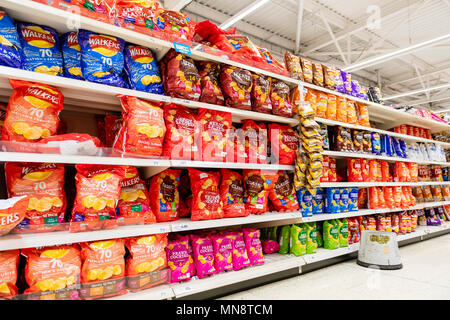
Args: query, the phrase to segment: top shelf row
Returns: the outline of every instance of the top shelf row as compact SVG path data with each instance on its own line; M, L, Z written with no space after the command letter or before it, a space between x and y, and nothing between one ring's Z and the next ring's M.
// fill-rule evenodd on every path
M148 99L175 103L195 108L202 107L232 112L234 121L238 122L242 119L250 119L265 121L270 121L295 125L299 122L294 119L248 111L245 111L195 102L150 94L137 91L90 83L81 84L71 79L67 79L14 69L0 67L0 96L6 96L10 89L5 78L10 77L28 80L40 81L62 87L67 103L73 106L79 106L81 100L83 106L94 109L114 111L119 111L118 100L113 98L118 94L126 94ZM159 58L163 57L170 49L174 47L174 43L156 38L125 28L120 27L29 0L3 0L1 6L15 19L50 26L61 33L71 31L78 27L100 33L116 36L134 44L146 46L152 49ZM301 86L341 96L368 105L370 116L386 124L380 129L387 129L399 124L406 124L418 126L429 129L434 133L449 130L450 126L446 123L439 122L351 96L254 67L231 60L227 57L209 54L195 48L190 48L191 56L194 60L207 61L213 61L238 67L284 81L292 87Z

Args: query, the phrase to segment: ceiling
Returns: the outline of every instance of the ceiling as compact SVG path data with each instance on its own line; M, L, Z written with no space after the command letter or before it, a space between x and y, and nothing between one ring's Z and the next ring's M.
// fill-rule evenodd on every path
M249 36L254 43L266 47L280 62L286 50L297 52L296 39L299 34L298 54L308 57L315 61L340 67L353 66L357 69L351 71L353 77L357 79L364 85L380 85L384 98L423 89L450 84L450 0L355 0L351 1L325 0L269 0L265 4L248 14L232 26L236 26L239 33ZM209 20L219 25L231 18L244 9L256 5L260 0L165 0L164 6L168 9L180 9L195 21ZM437 90L405 96L389 100L392 104L407 104L436 111L450 109L450 86ZM375 57L380 57L388 54L392 55L374 64L368 62ZM415 50L405 50L400 54L397 50L411 47L416 46ZM297 35L297 22L301 16L301 27ZM441 40L426 44L421 43L441 37ZM367 64L359 67L355 64L367 61ZM299 10L299 2L303 2L303 10Z

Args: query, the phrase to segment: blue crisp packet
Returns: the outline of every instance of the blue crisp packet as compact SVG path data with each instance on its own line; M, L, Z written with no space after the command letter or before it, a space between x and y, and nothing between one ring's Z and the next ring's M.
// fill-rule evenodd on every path
M309 217L313 215L312 202L313 197L309 191L305 188L301 188L301 189L297 191L297 199L300 206L301 212L303 217Z
M381 151L381 144L380 137L379 133L375 132L372 132L371 134L372 152L374 154L379 155Z
M344 212L348 212L349 210L348 206L349 200L349 192L348 188L340 188L339 193L340 191L340 204L339 202L340 207L339 211L342 213Z
M20 42L18 33L14 22L4 11L0 10L0 65L17 68L21 68L22 60L22 47Z
M403 155L402 151L401 150L399 142L396 138L392 137L391 136L393 147L394 147L395 155L395 156L400 157L404 156Z
M130 88L137 90L155 94L164 94L162 79L160 73L159 68L152 52L148 47L127 44L124 49L125 63L124 69L125 71L125 77Z
M60 48L59 40L57 32L52 28L45 26L27 23L18 23L17 27L19 37L23 50L23 54L22 69L53 75L60 75L63 71L63 60Z
M352 90L351 91L351 95L354 97L361 98L361 86L360 86L358 81L354 80L351 80L351 86Z
M348 207L348 211L358 211L358 188L352 187L349 188L349 196Z
M400 139L399 140L400 150L402 155L401 157L406 159L407 157L408 159L408 153L405 141Z
M381 137L381 154L387 156L391 156L393 155L392 148L391 139L389 135L380 135Z
M325 191L325 213L340 213L340 199L341 195L339 189L337 188L326 188Z
M316 194L313 198L312 202L312 206L313 214L322 214L324 210L324 204L323 193L323 189L319 187L320 188L316 188Z
M65 77L83 80L83 75L81 69L81 48L78 42L78 33L75 31L64 34L61 38L61 44L63 56L64 64L64 68L63 73Z
M81 61L81 67L84 78L89 81L113 86L126 88L127 86L121 75L124 67L124 57L123 52L125 44L124 40L113 36L102 35L82 29L80 29L78 35L78 39L81 49L82 56Z

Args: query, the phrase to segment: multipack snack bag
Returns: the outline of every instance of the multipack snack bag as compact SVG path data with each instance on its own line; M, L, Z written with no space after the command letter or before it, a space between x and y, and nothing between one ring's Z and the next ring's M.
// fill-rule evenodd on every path
M198 63L199 69L199 74L201 78L201 91L200 102L218 105L225 105L224 97L221 89L219 85L220 69L220 65L216 63L208 61L203 61Z
M171 49L162 60L160 64L160 69L163 76L163 81L165 92L167 95L178 98L182 98L190 100L197 101L200 99L201 91L201 79L194 61L188 57Z
M205 237L196 235L190 235L190 239L192 244L195 264L196 274L198 278L202 278L209 275L216 273L214 265L214 255L213 242L209 237Z
M192 40L195 28L194 24L186 14L171 10L167 10L160 7L155 13L155 23L161 31L165 33L169 38L169 40L174 39L175 41L178 39L188 40Z
M299 143L299 139L298 135L294 129L288 125L282 125L275 123L270 123L268 126L271 144L271 152L272 156L276 158L278 163L284 165L289 165L293 164L297 156L297 152Z
M220 189L220 193L221 199L223 206L223 217L226 218L238 217L247 216L249 213L246 211L244 201L244 188L241 174L237 172L222 168L220 172L221 178Z
M228 133L232 124L232 118L231 113L211 110L202 108L200 108L198 112L197 118L200 126L201 136L202 160L205 161L216 161L225 162L227 154L226 145L228 138Z
M259 214L268 211L268 192L272 185L272 181L266 177L266 173L270 175L270 173L255 169L243 169L243 180L245 193L244 194L244 200L246 207L247 211L252 214Z
M134 167L128 166L125 172L125 176L121 182L121 192L116 210L118 218L117 221L119 225L147 223L147 224L156 223L156 218L151 210L150 205L149 197L145 183L142 179L140 179L138 170Z
M63 56L63 63L64 61L63 69L63 73L65 77L83 80L83 75L81 69L81 48L78 41L78 32L74 31L65 33L61 37L61 48Z
M21 68L22 59L22 48L16 26L13 20L2 10L0 10L0 61L0 65L8 66L10 67Z
M9 197L27 196L28 200L28 204L25 210L25 217L16 228L16 232L38 232L43 231L48 232L63 229L64 216L66 208L66 197L64 189L64 174L65 170L63 164L39 163L18 163L10 162L5 164L6 183Z
M81 284L80 295L85 299L93 299L102 298L124 294L126 293L125 284L125 239L113 239L111 240L85 242L81 243L81 257L82 261L81 276Z
M126 83L121 76L124 66L124 57L123 53L125 44L124 40L113 36L105 35L82 29L78 30L78 39L81 50L81 69L85 80L118 87L127 87Z
M157 222L164 222L176 220L178 219L178 210L180 198L178 189L180 178L181 170L167 169L151 178L149 190L150 206L152 211L156 217Z
M22 222L26 215L27 210L29 203L29 198L25 195L23 196L10 198L4 200L0 200L0 236L6 235L13 230L16 226Z
M293 176L286 171L280 171L273 177L277 177L273 183L273 187L268 191L268 195L271 202L275 209L279 212L285 212L290 211L299 210L299 205L297 199L296 193L294 189L293 180Z
M166 249L167 262L169 269L169 278L168 282L171 283L187 280L189 280L193 275L191 271L191 265L193 265L194 261L190 259L189 244L189 236L182 236L177 239L173 240L169 240Z
M63 70L63 59L60 49L60 45L57 32L52 28L45 26L22 22L17 24L17 29L23 52L22 69L53 75L60 75Z
M18 271L19 257L20 253L18 249L14 250L0 251L0 299L10 299L18 294L18 289L16 285L17 280L18 276Z
M272 89L271 78L266 76L257 74L252 74L253 82L251 94L252 100L252 110L257 112L268 113L270 114L272 112L271 91Z
M268 152L267 148L268 140L268 131L266 125L262 122L257 123L252 120L243 120L241 129L242 131L246 158L245 156L246 163L254 163L265 164L267 161Z
M163 149L163 143L166 130L164 119L164 113L161 107L161 103L145 101L136 97L128 96L121 97L123 123L118 133L114 143L113 148L125 154L150 156L157 157L161 156Z
M214 255L214 267L217 272L228 271L233 269L233 240L232 236L228 235L211 235L211 239L213 243Z
M119 21L120 24L130 24L142 27L146 27L152 30L157 28L154 26L155 12L159 7L159 0L148 0L144 2L140 2L135 0L115 0L115 8L117 11L117 16L120 20Z
M81 260L78 245L64 245L48 247L22 249L21 252L26 258L25 273L25 279L28 286L24 293L45 292L66 289L77 289L80 282ZM76 291L70 293L69 299L75 299L79 296Z
M113 228L117 226L117 219L115 209L118 203L121 192L121 181L125 176L126 167L122 166L112 166L96 165L76 164L77 173L75 177L77 191L72 212L72 218L70 224L70 232L76 232L94 230L105 228Z
M221 67L220 82L221 86L225 99L225 104L230 107L246 110L251 110L251 94L253 85L252 76L251 72L234 66L229 66L225 65Z
M200 171L196 169L188 168L193 196L191 211L191 220L195 221L200 220L222 219L224 215L223 206L219 191L220 181L220 172L210 172Z
M166 133L164 137L163 156L172 159L181 159L192 160L198 156L198 151L197 136L200 132L200 127L196 119L197 119L196 113L185 107L179 105L171 104L164 107L164 117L166 128Z
M232 260L233 262L233 270L237 271L250 265L250 262L247 251L243 232L239 231L235 232L231 232L226 235L231 235L233 242L232 241L233 249Z
M63 109L63 102L64 98L60 91L48 85L41 84L18 80L8 80L14 90L10 97L7 108L4 123L2 130L2 140L22 142L38 142L40 139L54 135L57 133L59 122L59 114Z
M157 63L151 50L147 47L129 44L126 44L124 48L124 72L129 88L155 94L164 94L162 79Z

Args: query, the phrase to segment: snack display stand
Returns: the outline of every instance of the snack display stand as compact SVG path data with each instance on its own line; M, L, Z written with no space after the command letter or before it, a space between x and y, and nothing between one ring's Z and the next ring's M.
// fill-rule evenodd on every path
M300 211L284 212L272 212L244 217L201 221L195 221L185 218L176 221L142 225L119 226L115 229L73 233L66 231L26 234L9 234L0 238L0 251L138 236L145 235L236 226L264 226L321 221L330 219L361 216L400 211L405 209L361 209L357 211L335 214L321 214L303 218ZM201 108L232 113L232 121L238 123L245 119L286 124L294 127L299 124L298 118L290 118L175 98L105 85L0 66L0 98L7 101L12 91L8 79L17 79L47 84L60 89L65 98L65 110L81 113L103 113L107 111L121 112L120 101L117 96L126 95L167 104L173 103L193 109ZM151 300L184 298L197 293L219 289L248 280L262 279L266 276L297 268L297 274L302 274L302 266L343 256L348 256L358 250L359 244L355 243L347 247L334 250L318 249L317 253L298 257L276 254L266 255L264 264L241 270L222 273L201 279L194 279L188 282L159 285L142 291L109 298L121 300L126 299ZM370 119L376 122L379 128L371 128L315 117L316 122L323 124L382 133L411 142L436 143L449 150L450 143L438 141L391 132L385 130L401 124L415 125L430 129L432 133L450 130L449 124L434 121L378 104L346 95L321 87L233 61L225 57L209 54L190 47L190 57L197 61L209 60L238 67L283 81L291 88L305 87L329 93L368 105ZM28 0L2 0L0 5L13 19L48 25L61 33L70 31L73 26L122 38L128 42L146 46L153 50L159 60L175 45L170 42L148 36L132 30L112 25ZM75 164L129 165L144 168L145 178L149 178L168 168L241 169L282 170L294 171L294 165L242 163L117 157L107 156L88 156L0 151L0 162L47 162ZM417 182L323 182L320 187L348 187L450 185L449 181ZM426 161L417 161L404 158L324 150L323 155L339 158L358 158L410 162L427 165L450 166L450 162ZM419 241L433 235L450 232L450 227L430 227L418 226L416 232L398 236L399 244L414 240ZM417 204L407 210L450 205L450 201L436 201Z

